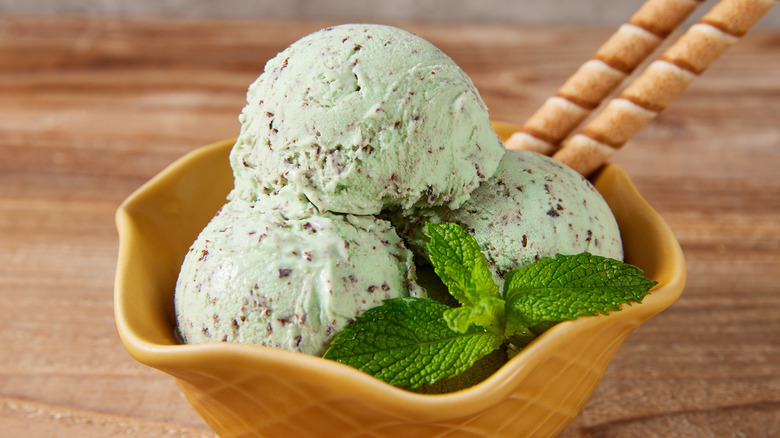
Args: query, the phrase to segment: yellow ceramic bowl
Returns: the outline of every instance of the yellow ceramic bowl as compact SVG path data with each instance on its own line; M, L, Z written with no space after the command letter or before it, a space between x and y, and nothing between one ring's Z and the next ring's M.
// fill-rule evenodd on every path
M404 391L344 365L316 357L264 347L236 344L178 345L173 306L174 287L181 262L191 243L225 200L233 182L227 156L233 141L225 141L198 150L180 159L133 194L119 208L116 218L120 241L115 291L115 313L119 334L129 353L138 361L173 376L190 403L221 438L238 437L507 437L554 436L576 416L596 387L613 354L632 331L643 322L672 304L682 292L686 276L683 254L670 229L637 192L623 172L614 165L606 165L592 180L611 206L621 229L627 259L659 283L643 302L607 316L585 317L553 327L486 380L466 390L440 395L426 395ZM496 128L504 138L513 131L513 126L497 123Z

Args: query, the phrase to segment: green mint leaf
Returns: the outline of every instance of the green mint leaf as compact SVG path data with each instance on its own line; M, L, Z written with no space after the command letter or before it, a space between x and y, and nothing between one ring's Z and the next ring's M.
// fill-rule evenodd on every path
M500 298L490 297L482 299L474 305L464 306L447 310L443 316L449 328L454 331L465 334L471 325L477 325L501 334L503 333L505 309L505 301Z
M427 235L431 239L427 245L434 270L449 290L450 294L464 306L475 306L482 298L491 297L500 298L498 287L493 280L492 274L485 256L480 250L477 241L463 230L459 225L450 223L440 225L432 223L427 223Z
M545 324L575 319L580 316L593 316L621 310L620 305L631 302L640 302L649 291L657 282L647 279L639 268L614 259L583 253L578 255L566 256L558 254L553 258L545 258L512 272L505 277L504 296L507 303L507 334L511 335L522 330Z
M503 341L503 337L474 326L463 334L449 329L442 315L451 308L430 299L408 297L386 300L383 305L368 310L334 337L323 357L355 367L393 385L414 388L458 375L470 367L479 359L497 349Z

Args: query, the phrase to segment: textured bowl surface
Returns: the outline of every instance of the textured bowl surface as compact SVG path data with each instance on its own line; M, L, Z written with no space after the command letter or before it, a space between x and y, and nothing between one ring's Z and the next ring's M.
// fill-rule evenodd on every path
M608 316L586 317L554 326L485 381L465 390L441 395L416 394L395 388L347 366L316 357L264 347L235 344L178 345L175 334L174 287L182 259L196 236L221 206L233 182L227 157L233 142L225 141L201 148L180 159L130 196L118 210L116 218L120 241L115 291L115 315L121 340L135 360L173 376L191 405L222 438L235 437L503 437L554 436L578 414L596 387L612 356L631 332L643 322L671 305L682 293L686 276L683 254L667 224L647 205L619 167L607 164L592 180L611 206L621 229L627 261L642 268L647 276L659 282L642 304L634 304ZM496 122L496 129L503 138L513 131L512 126Z

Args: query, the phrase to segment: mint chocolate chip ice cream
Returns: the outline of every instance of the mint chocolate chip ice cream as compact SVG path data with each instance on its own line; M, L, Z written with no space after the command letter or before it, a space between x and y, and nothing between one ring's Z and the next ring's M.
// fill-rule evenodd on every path
M469 77L444 53L427 41L413 34L391 26L352 24L328 28L302 38L268 62L262 75L250 86L245 107L240 117L242 124L241 133L231 155L236 187L230 198L252 200L274 193L286 185L296 185L322 211L362 214L377 214L387 206L409 207L414 204L459 206L479 184L493 173L505 149L490 125L486 106Z
M458 223L478 240L500 285L503 273L548 255L587 252L622 259L619 231L607 204L589 183L572 170L544 156L529 152L506 151L490 125L486 106L470 79L451 59L425 40L394 27L374 25L346 25L325 29L297 41L268 62L263 73L249 88L240 134L229 157L236 183L225 205L201 233L184 259L176 288L175 307L179 330L186 343L236 342L276 347L316 355L322 354L333 336L358 316L389 298L427 295L417 283L411 248L424 260L426 238L423 234L425 221Z
M389 223L376 217L321 213L301 195L286 192L253 202L238 200L229 201L203 230L186 255L176 289L175 306L180 334L186 343L233 342L270 346L317 355L322 353L331 337L357 316L386 299L410 295L419 296L425 293L416 283L412 256Z
M391 217L416 253L425 255L427 238L424 234L425 221L440 223L450 222L458 224L467 232L475 237L488 260L497 283L502 285L504 273L534 262L543 257L551 257L556 254L571 255L586 252L619 260L623 259L622 243L617 223L608 205L592 184L575 171L551 158L534 152L510 150L505 153L495 174L481 185L460 208L453 210L445 208L426 208L395 212Z

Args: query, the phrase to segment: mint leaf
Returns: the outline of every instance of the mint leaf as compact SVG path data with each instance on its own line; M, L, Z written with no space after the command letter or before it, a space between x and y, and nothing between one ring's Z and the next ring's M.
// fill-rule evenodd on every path
M391 384L413 388L457 375L469 368L479 359L495 350L503 341L503 337L478 327L472 327L464 333L451 330L444 320L443 315L450 307L429 299L407 297L386 300L383 305L368 310L334 337L324 357L355 367Z
M464 306L447 310L443 316L449 328L460 333L465 333L471 325L475 325L480 326L498 333L503 333L505 301L500 298L491 297L482 299L474 305Z
M580 316L593 316L619 310L622 304L630 302L640 302L649 291L657 282L647 279L639 268L613 259L583 253L578 255L566 256L558 254L553 258L545 258L512 272L505 278L504 295L507 305L507 335L543 324L575 319Z
M459 225L450 223L440 225L428 222L426 235L431 239L427 245L434 270L449 290L450 294L465 306L474 306L483 298L488 297L495 297L500 298L498 287L494 281L486 258L479 248L477 241L463 230Z

